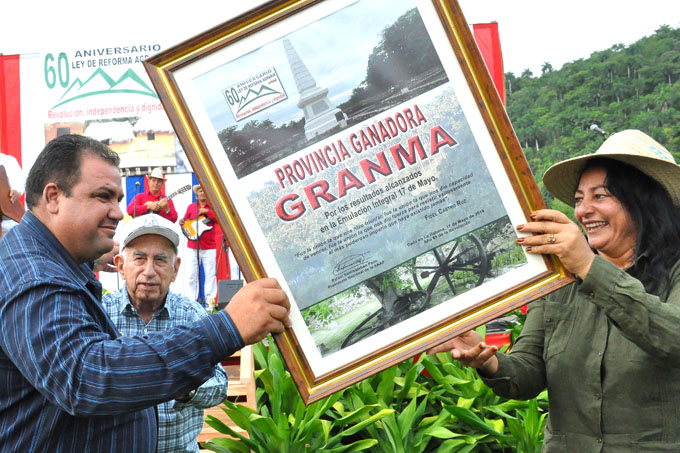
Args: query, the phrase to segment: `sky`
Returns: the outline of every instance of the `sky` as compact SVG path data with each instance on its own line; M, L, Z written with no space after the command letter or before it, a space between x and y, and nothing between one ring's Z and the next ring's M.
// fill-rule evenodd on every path
M468 23L498 22L505 71L520 75L524 69L530 69L534 75L540 75L543 63L550 62L554 69L559 69L565 63L588 57L595 51L605 50L618 43L628 45L645 36L650 36L662 25L668 25L674 28L680 27L680 1L671 0L575 0L558 2L553 0L460 0L461 7Z
M680 0L574 0L567 1L541 0L458 0L468 23L498 22L505 70L519 75L527 67L537 76L544 62L550 62L554 69L559 69L564 63L587 57L594 51L603 50L619 43L628 44L651 34L662 24L680 27ZM66 0L59 2L24 0L3 5L3 22L0 28L0 53L7 54L41 52L58 47L69 49L79 46L88 47L106 46L122 41L155 41L170 45L183 41L264 2L260 0L197 0L190 2L175 0L156 1L120 0L94 7L90 0Z

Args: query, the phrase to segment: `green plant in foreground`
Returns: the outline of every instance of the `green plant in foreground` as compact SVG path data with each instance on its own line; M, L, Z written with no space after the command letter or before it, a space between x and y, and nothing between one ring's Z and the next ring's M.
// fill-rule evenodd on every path
M509 400L495 395L482 381L473 369L461 366L447 354L443 353L428 357L422 362L436 384L431 387L432 398L440 404L452 417L451 423L439 430L439 436L447 439L437 451L442 452L491 451L518 451L527 453L541 450L547 413L539 408L539 404L547 408L547 391L542 392L537 398L527 401Z
M441 416L430 416L429 406L430 398L427 387L416 381L422 371L421 358L414 363L407 361L388 369L377 375L370 377L346 390L345 398L337 403L355 410L365 405L377 405L383 409L393 411L378 422L368 427L363 431L356 436L380 440L371 450L375 452L404 453L433 451L428 449L437 429L446 423L449 416L445 414Z
M383 453L454 452L537 452L541 450L547 414L547 391L530 401L509 400L495 395L481 380L474 369L462 366L448 354L422 355L416 360L407 360L313 404L305 406L290 375L285 369L278 351L272 343L268 351L261 343L255 346L258 411L228 402L223 409L237 426L246 431L248 438L238 434L215 418L208 416L207 423L218 431L234 437L210 440L204 447L217 452L341 452L366 451Z
M234 438L216 438L204 444L204 448L217 452L247 452L252 451L260 453L285 452L313 452L322 451L331 453L363 451L376 445L377 439L359 439L345 445L340 441L365 429L383 418L392 414L394 410L381 408L377 405L366 405L351 411L346 412L338 402L343 397L343 392L339 392L327 398L305 406L289 373L285 370L281 357L272 342L268 351L263 344L254 345L254 353L260 369L255 372L255 376L262 386L257 388L258 412L247 407L226 401L223 409L235 424L247 432L249 437L242 436L216 418L208 415L206 422L220 433L228 434Z

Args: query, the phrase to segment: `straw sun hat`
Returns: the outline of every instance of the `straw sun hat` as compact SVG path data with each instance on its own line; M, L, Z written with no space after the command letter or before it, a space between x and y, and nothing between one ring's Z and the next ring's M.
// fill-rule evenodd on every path
M672 155L668 150L643 132L636 130L626 130L612 135L605 141L595 153L566 160L551 166L545 173L543 177L544 185L555 197L569 205L574 207L574 195L580 179L581 174L587 162L594 158L608 158L626 163L636 168L661 184L668 192L676 206L680 206L680 166L676 164Z
M158 167L156 167L149 173L148 177L151 178L155 178L163 180L167 180L166 179L163 174L162 169Z

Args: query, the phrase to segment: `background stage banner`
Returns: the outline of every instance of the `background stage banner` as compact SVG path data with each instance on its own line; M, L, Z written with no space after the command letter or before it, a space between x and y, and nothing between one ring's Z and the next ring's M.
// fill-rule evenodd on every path
M152 167L161 167L167 178L164 190L167 194L197 181L142 65L143 59L161 50L164 46L153 42L149 44L122 44L99 48L56 49L47 52L17 55L0 55L0 150L15 157L27 174L35 159L46 143L57 136L70 133L87 135L106 143L120 155L125 197L121 203L123 213L134 196L138 181L140 193L147 189L145 176ZM218 255L218 279L238 278L238 267L232 255L227 259L224 252ZM183 215L188 205L196 200L192 191L187 191L173 198L179 217ZM107 290L117 290L122 284L115 274L101 273L99 277ZM187 274L182 266L177 279L170 288L174 291L187 294ZM187 249L184 241L180 247L180 257ZM222 235L219 229L218 236L220 245Z

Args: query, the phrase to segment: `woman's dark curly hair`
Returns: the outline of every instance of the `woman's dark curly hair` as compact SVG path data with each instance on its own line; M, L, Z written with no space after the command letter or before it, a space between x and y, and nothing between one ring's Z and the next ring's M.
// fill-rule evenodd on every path
M635 275L644 285L648 291L652 291L668 276L668 272L680 257L680 208L674 204L666 189L657 181L631 165L615 160L604 158L596 158L589 161L584 169L595 168L603 168L606 172L605 186L612 195L616 197L629 214L637 229L637 237L635 251ZM646 259L638 260L644 252Z

